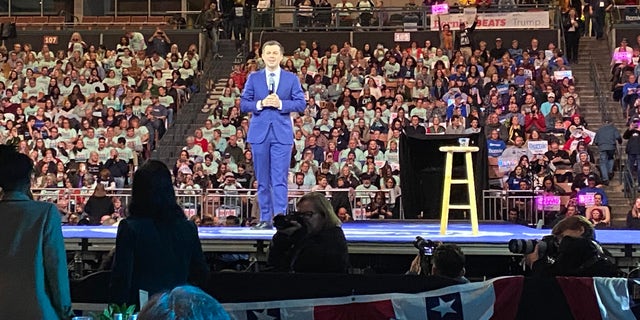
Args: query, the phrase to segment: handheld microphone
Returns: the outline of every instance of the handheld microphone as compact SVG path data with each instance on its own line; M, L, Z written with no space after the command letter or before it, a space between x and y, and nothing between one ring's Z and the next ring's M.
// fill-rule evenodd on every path
M273 76L270 76L269 79L269 94L273 94L275 90L275 80Z

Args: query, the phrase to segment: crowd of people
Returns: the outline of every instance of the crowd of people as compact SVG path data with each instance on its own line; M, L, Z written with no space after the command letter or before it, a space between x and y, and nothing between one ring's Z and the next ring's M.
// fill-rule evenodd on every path
M553 176L550 168L562 167L568 169L567 178L573 178L571 170L575 163L594 161L593 156L579 156L591 142L584 118L580 116L580 97L575 88L568 63L562 52L552 42L542 47L534 37L525 49L515 39L510 46L503 46L501 37L496 38L494 47L489 47L483 39L471 48L474 25L467 28L462 25L468 39L454 41L447 26L442 31L442 47L435 46L428 40L421 45L413 41L406 49L397 43L388 48L383 44L364 44L362 48L355 48L348 42L321 47L317 41L300 41L299 46L283 59L283 69L297 74L307 100L307 110L292 118L294 129L294 145L290 168L289 189L322 190L352 188L356 193L353 206L336 204L333 196L335 212L342 212L347 220L363 212L362 218L397 218L400 170L398 147L400 134L411 135L486 133L491 163L503 156L527 156L537 166L535 173L529 164L501 173L501 182L508 190L541 188L545 175ZM236 64L217 104L209 107L212 111L208 120L188 138L175 168L176 181L190 181L196 178L201 189L222 187L227 179L240 179L239 184L246 188L251 187L254 179L251 150L245 139L250 119L239 111L240 96L248 74L262 68L259 43L255 43L244 64ZM527 147L528 141L540 141L550 139L548 156L533 157ZM517 178L518 175L539 180Z
M79 32L71 34L66 50L51 51L47 43L37 48L31 44L16 42L11 49L0 46L0 143L16 146L20 152L29 156L36 165L31 187L54 189L83 189L84 198L53 197L64 214L63 221L74 223L85 218L93 224L99 223L104 214L118 220L123 210L122 199L115 197L103 202L95 199L105 199L105 189L120 189L130 184L130 179L137 165L149 157L157 142L163 135L182 105L188 100L194 88L194 81L198 74L199 57L196 43L182 49L172 42L165 32L158 27L148 39L140 32L126 32L114 48L85 42Z

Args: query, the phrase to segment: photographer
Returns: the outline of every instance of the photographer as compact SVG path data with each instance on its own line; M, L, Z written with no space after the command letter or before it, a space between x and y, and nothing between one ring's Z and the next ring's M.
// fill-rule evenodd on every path
M531 267L534 276L547 276L614 277L618 275L618 270L616 266L595 240L594 226L582 216L574 215L564 219L552 228L553 244L548 240L542 240L546 245L546 250L540 250L541 242L536 245L533 252L525 256L527 265Z
M470 281L464 277L466 271L464 266L465 264L465 256L461 249L456 244L439 244L420 238L413 245L419 248L420 252L413 261L407 274L428 275L427 271L430 267L431 275L447 278L453 280L458 284L468 283ZM429 265L429 259L425 259L431 253L431 265ZM429 245L438 246L434 248Z
M341 223L328 200L324 197L324 193L310 192L300 198L297 204L297 211L286 216L279 215L274 218L274 225L277 231L273 237L269 249L268 264L273 267L273 271L320 273L346 273L349 265L349 259L346 240L341 227Z

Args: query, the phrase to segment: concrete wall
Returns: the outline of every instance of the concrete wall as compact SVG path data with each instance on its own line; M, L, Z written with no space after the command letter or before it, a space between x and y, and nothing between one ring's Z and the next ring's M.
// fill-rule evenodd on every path
M255 33L252 38L254 42L259 41L263 43L268 40L276 40L282 43L286 50L287 54L291 54L298 46L300 40L306 40L309 44L313 41L319 41L321 49L327 48L332 44L337 44L341 47L343 42L350 41L356 48L362 48L365 43L373 45L379 42L385 44L386 48L394 44L394 32L387 31L371 32L306 32L302 33L292 32L276 32L264 33L260 39L260 33ZM512 30L508 31L484 30L477 30L474 35L474 39L476 43L482 40L487 41L489 49L493 47L495 42L495 38L499 36L503 39L503 45L507 47L511 45L511 40L516 39L520 42L520 47L525 48L529 45L531 37L534 35L539 39L540 46L545 47L551 41L557 44L558 36L557 30L536 30L534 34L531 30L525 31ZM428 38L435 45L439 45L439 37L438 32L430 31L422 31L420 32L411 32L411 41L416 40L421 46ZM403 48L408 47L409 43L400 43Z
M28 43L32 45L35 51L39 51L43 43L43 36L58 36L58 45L48 45L52 51L65 50L71 35L75 30L17 30L17 38L3 41L6 47L11 48L14 43L18 42L23 44ZM122 36L125 34L125 30L79 30L80 33L86 43L96 45L103 44L109 49L114 49ZM199 46L199 38L200 30L170 30L164 30L172 42L177 44L181 52L186 51L189 45L193 43ZM139 31L147 38L151 36L154 31L153 29Z

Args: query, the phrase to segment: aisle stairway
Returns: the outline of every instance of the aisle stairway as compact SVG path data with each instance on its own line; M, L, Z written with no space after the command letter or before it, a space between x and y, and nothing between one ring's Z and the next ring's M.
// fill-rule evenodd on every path
M162 161L172 168L175 164L181 149L186 145L185 141L186 137L194 134L195 129L202 127L209 114L201 111L212 100L208 99L211 95L215 83L228 77L237 54L233 40L221 40L219 43L219 53L223 55L223 59L215 60L209 55L204 59L203 66L204 66L200 80L200 92L193 95L189 103L180 110L173 124L164 136L160 141L156 150L153 152L152 157Z
M579 64L571 66L576 82L576 88L579 92L581 103L580 112L585 118L591 131L596 131L601 127L603 115L600 111L592 77L596 77L601 90L606 96L607 100L606 111L622 136L626 127L626 120L623 116L620 104L612 99L610 90L611 84L610 62L611 52L605 40L595 40L595 38L582 38L580 42L579 57ZM609 186L605 187L611 209L613 227L621 227L625 225L626 214L630 206L630 201L624 197L623 186L620 180L620 174L616 174ZM590 62L594 62L597 72L593 75L591 71ZM597 147L593 146L596 162L598 157ZM622 154L622 162L626 162L626 155Z

